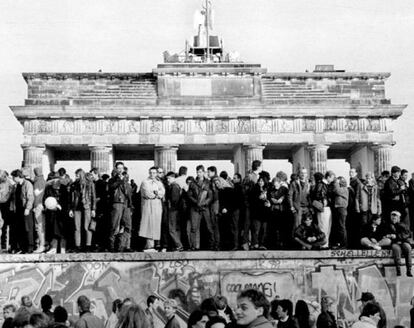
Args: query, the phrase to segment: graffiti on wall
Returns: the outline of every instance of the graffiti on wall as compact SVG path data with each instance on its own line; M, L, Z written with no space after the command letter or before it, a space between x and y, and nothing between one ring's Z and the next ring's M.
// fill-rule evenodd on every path
M136 302L145 306L146 298L152 294L158 294L162 299L174 298L178 301L180 308L179 314L183 323L190 312L199 306L203 299L220 294L227 297L230 306L235 308L238 293L245 288L255 288L263 291L268 299L281 298L288 298L295 302L302 298L310 304L317 304L325 294L335 297L337 317L342 326L348 327L356 320L360 312L358 299L362 291L372 291L380 301L386 313L390 325L401 324L407 326L409 322L410 299L414 294L414 285L411 278L396 277L395 268L377 261L357 259L341 260L333 258L329 260L304 259L300 260L278 260L272 259L242 260L183 260L151 262L94 262L10 264L0 264L0 306L13 302L18 304L22 295L30 295L36 306L40 306L40 298L46 293L52 296L55 305L63 305L74 318L78 315L76 301L80 295L85 294L92 300L93 312L104 321L110 314L112 301L118 298L133 297Z

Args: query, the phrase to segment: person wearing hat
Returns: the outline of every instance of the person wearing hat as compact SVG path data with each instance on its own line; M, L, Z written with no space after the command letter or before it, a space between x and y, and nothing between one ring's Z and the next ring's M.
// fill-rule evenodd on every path
M391 240L391 246L393 253L394 261L396 266L396 270L397 276L401 276L401 254L403 254L405 258L406 262L407 271L406 273L408 277L412 277L411 266L412 268L411 250L411 246L409 242L410 236L410 231L406 224L400 222L400 218L401 216L400 212L394 210L391 213L391 222L389 228L388 234L385 236Z
M360 308L361 314L364 313L364 309L367 304L374 304L379 307L379 311L380 319L377 326L379 328L386 328L387 324L387 321L385 312L382 307L376 300L374 295L370 292L362 292L360 298L356 301L361 301L361 305Z

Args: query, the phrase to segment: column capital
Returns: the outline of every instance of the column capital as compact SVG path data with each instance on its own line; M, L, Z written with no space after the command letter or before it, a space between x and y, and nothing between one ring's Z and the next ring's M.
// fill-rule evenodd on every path
M371 148L374 150L387 149L391 149L393 146L393 144L389 144L383 143L385 144L375 144L371 145Z
M92 151L110 151L114 148L113 147L112 145L108 145L102 144L104 145L95 144L91 144L93 145L88 145L89 149Z
M46 149L46 145L44 144L22 144L21 146L23 150L40 150L44 151Z
M170 145L164 144L156 144L155 147L156 150L171 150L178 149L179 147L179 145L175 144Z
M263 150L266 146L266 144L243 144L243 147L246 149L254 149Z
M330 146L329 144L310 144L306 147L310 150L328 150Z

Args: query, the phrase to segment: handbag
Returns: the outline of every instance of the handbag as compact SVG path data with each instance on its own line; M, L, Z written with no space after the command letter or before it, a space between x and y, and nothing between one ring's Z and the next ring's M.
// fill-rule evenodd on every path
M312 202L312 206L319 212L323 212L324 210L324 204L321 202L317 200L313 200Z
M96 225L97 223L95 219L93 218L92 217L89 225L88 228L89 231L94 232L96 231Z

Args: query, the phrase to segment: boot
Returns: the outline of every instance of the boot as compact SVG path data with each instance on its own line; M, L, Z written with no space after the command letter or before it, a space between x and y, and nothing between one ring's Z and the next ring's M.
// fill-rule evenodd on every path
M401 269L400 265L397 265L396 268L396 276L401 276Z
M408 277L413 277L411 269L411 266L407 266L406 275Z

